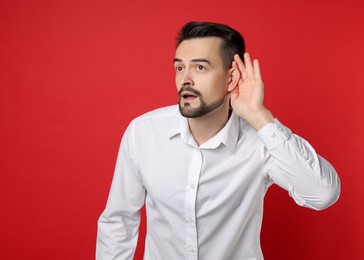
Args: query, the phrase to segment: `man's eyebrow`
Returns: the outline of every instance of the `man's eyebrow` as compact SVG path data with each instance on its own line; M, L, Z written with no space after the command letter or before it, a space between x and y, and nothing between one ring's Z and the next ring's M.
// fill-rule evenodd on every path
M195 62L203 62L209 64L210 64L210 61L206 59L201 58L199 59L194 59L190 61Z
M205 62L203 63L211 64L209 60L202 58L198 58L196 59L192 59L191 62ZM176 58L174 58L174 63L177 62L182 62L182 59Z

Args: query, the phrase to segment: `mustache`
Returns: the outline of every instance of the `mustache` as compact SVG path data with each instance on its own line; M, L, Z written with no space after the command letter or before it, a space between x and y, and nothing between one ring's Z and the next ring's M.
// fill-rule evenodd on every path
M192 93L199 97L203 96L202 95L201 92L189 86L185 86L181 88L178 92L179 97L181 97L182 92L187 91Z

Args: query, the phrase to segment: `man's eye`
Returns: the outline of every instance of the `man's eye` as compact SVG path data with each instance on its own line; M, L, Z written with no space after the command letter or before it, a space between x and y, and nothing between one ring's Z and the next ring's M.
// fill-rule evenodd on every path
M197 68L197 70L204 70L206 68L204 66L200 65L198 65Z
M177 71L182 71L184 69L180 66L178 66L174 69Z

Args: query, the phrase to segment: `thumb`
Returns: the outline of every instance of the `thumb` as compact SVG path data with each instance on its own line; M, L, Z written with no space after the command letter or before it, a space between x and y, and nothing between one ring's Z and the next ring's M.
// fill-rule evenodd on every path
M231 94L231 100L234 100L238 98L239 94L239 90L238 86L234 86L236 87L232 90L230 96Z

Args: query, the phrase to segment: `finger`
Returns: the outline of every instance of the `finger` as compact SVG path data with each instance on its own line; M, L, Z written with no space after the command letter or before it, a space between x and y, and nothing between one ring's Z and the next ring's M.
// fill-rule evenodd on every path
M245 53L244 56L246 71L247 77L249 78L253 78L254 74L254 70L251 60L250 55L247 53Z
M256 58L253 62L254 70L254 78L257 79L261 80L261 75L259 62Z
M246 70L243 62L238 54L235 54L234 56L234 60L236 63L238 67L238 70L241 72L239 73L243 76L240 78L245 79L247 77Z

